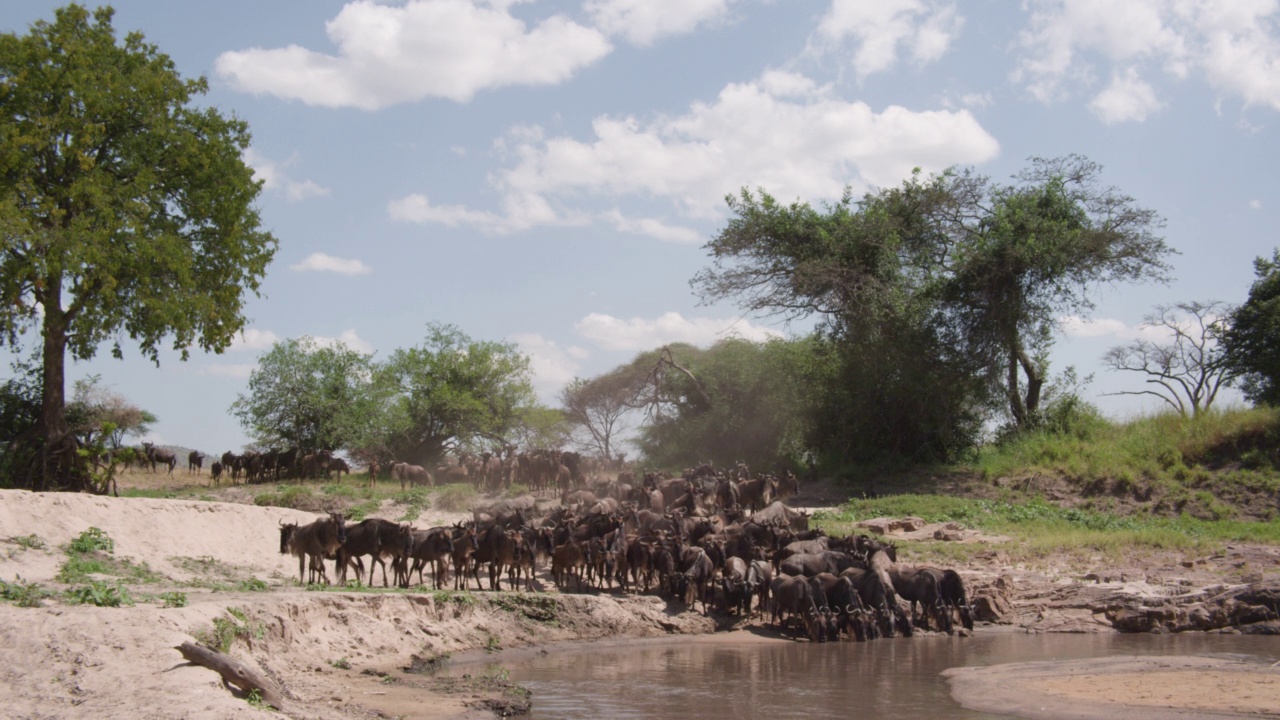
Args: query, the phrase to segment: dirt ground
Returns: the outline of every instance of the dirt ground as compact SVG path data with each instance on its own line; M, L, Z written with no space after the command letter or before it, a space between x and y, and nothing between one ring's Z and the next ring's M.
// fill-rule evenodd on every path
M495 677L443 682L422 671L449 654L528 652L566 642L705 635L728 628L728 621L695 613L651 595L557 594L544 579L546 594L397 592L313 591L297 585L297 560L279 554L278 522L311 521L313 513L229 502L120 498L0 491L0 580L29 582L60 592L59 571L68 558L65 546L91 526L113 539L115 560L129 560L138 577L127 582L136 604L120 608L74 605L53 596L34 609L0 602L0 687L6 700L0 715L17 718L263 718L262 711L224 687L214 671L186 664L174 648L186 640L210 638L219 627L234 636L230 653L280 684L287 700L284 715L293 718L484 717L519 708L521 693ZM1115 632L1117 622L1148 622L1163 632L1193 620L1194 608L1234 588L1280 579L1280 548L1240 545L1214 557L1188 558L1173 554L1135 559L1130 567L1102 558L1064 558L1027 567L1009 562L997 538L965 537L964 542L987 542L991 548L959 571L992 614L991 622L1034 632ZM1181 670L1174 676L1139 668L1146 681L1119 682L1104 697L1116 707L1151 705L1266 714L1280 707L1280 683L1243 677L1237 670ZM1031 677L1036 691L1071 699L1074 687ZM457 520L462 515L425 512L414 524L421 527ZM1192 698L1239 698L1248 695L1250 704L1195 705ZM161 595L184 593L185 607L165 607ZM888 529L890 537L947 528ZM721 632L712 641L733 641L749 633ZM1137 692L1153 685L1171 690L1165 695ZM1226 682L1245 683L1222 695Z

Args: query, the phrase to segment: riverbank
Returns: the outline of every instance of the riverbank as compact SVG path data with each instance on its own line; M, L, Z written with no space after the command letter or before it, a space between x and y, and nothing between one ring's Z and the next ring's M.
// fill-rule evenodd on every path
M564 643L704 635L734 627L743 633L716 634L715 643L780 637L757 618L745 622L687 611L680 603L650 595L560 594L541 576L538 593L436 592L425 589L314 590L297 585L297 560L279 554L278 523L310 520L314 514L292 509L210 501L104 497L0 491L0 578L10 587L27 588L34 607L20 607L14 596L0 606L0 685L11 699L5 711L18 718L207 718L262 717L250 704L223 687L213 671L184 664L174 647L190 639L220 645L276 682L288 700L287 717L330 718L492 716L512 691L498 674L440 686L423 670L464 653L553 652ZM1220 621L1211 600L1226 597L1215 607L1236 610L1250 606L1237 598L1250 587L1264 593L1280 576L1280 547L1240 544L1200 558L1156 550L1121 558L1068 555L1014 559L996 542L956 563L991 628L1020 632L1115 632L1117 619L1144 617L1156 632L1183 629L1177 623L1205 617ZM78 554L68 547L96 527L113 550ZM112 591L128 595L121 607L97 606L83 588L98 589L109 606ZM425 510L415 522L419 527L457 519L460 515ZM1273 622L1251 625L1264 632Z

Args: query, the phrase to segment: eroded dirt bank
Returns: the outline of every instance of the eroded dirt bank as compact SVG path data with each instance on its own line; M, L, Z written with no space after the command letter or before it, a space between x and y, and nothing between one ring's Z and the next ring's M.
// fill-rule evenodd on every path
M135 605L118 608L72 605L54 596L33 609L0 602L0 687L9 699L4 714L20 718L207 718L262 717L261 711L224 689L213 671L185 665L173 647L190 639L232 638L230 653L277 680L289 700L288 716L324 718L489 716L480 701L503 695L501 685L441 687L399 668L427 666L445 654L543 646L561 642L708 633L731 624L724 618L708 618L654 596L600 594L438 593L416 588L411 593L311 592L297 585L297 560L279 554L278 522L309 521L313 515L292 510L185 500L126 499L0 491L0 577L62 590L59 573L69 557L64 546L91 526L102 529L114 542L114 559L126 564ZM1101 557L1048 559L1032 567L1009 562L998 544L959 568L977 600L981 620L1029 632L1173 631L1213 626L1231 631L1274 632L1280 549L1242 544L1201 559L1161 553L1125 561ZM162 607L162 593L183 593L185 607ZM445 518L427 515L415 523L425 527Z

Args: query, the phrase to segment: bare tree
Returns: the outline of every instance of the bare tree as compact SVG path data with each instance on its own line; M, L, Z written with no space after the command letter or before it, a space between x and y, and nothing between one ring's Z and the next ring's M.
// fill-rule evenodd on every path
M589 380L577 378L562 389L560 398L566 416L570 422L584 430L586 434L585 440L577 442L581 447L606 459L613 459L618 436L627 430L626 416L635 409L629 401L634 391L624 374L619 371Z
M1194 301L1165 306L1157 306L1156 312L1144 318L1144 325L1167 334L1168 340L1158 341L1140 338L1129 344L1112 347L1103 357L1103 363L1111 370L1136 372L1145 375L1149 388L1141 391L1122 391L1108 395L1152 395L1162 399L1182 416L1196 416L1210 409L1220 389L1229 384L1235 375L1225 363L1216 339L1225 329L1232 307L1221 301Z

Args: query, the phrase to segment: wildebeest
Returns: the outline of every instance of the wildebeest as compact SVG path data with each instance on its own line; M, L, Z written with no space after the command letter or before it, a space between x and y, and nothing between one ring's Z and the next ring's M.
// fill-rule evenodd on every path
M172 451L157 447L148 441L143 443L145 457L150 464L152 472L155 472L157 464L168 465L168 474L172 474L177 462L176 456Z
M368 576L368 584L373 585L375 564L381 567L385 587L389 586L384 558L390 558L396 571L396 585L407 586L408 569L405 561L412 544L411 527L379 518L369 518L346 528L347 538L338 550L338 558L340 582L344 582L347 564L356 564L358 580L361 576L363 567L359 558L368 554L371 558Z
M455 548L452 529L448 527L436 527L424 530L413 530L408 557L414 561L406 576L406 581L415 570L419 575L419 585L423 584L423 570L428 563L432 565L433 577L433 588L438 589L442 588L447 570L447 563Z
M193 449L188 456L188 469L189 473L193 473L200 474L202 471L203 460L206 456L205 454Z
M296 523L286 524L280 523L281 542L280 547L280 554L291 554L299 558L299 582L304 583L307 560L311 561L312 570L324 579L325 584L330 584L322 562L326 557L335 555L338 549L346 539L346 531L342 513L332 512L328 516L301 527Z
M558 588L563 588L567 583L567 575L571 574L575 581L575 589L581 590L581 580L582 568L585 563L585 555L581 543L570 536L565 542L553 548L552 555L552 571L553 579Z
M223 464L218 461L214 461L211 465L211 473L210 478L212 486L216 486L220 485L220 481L223 470Z
M793 577L781 573L771 581L772 606L772 620L775 625L782 626L784 614L800 618L806 633L811 641L820 642L825 641L825 636L807 579L801 576Z
M434 478L425 468L407 463L396 462L391 465L390 474L392 479L400 482L402 491L407 487L422 485L428 487L434 487Z
M807 577L811 577L823 572L835 575L850 567L860 567L862 563L859 559L846 553L834 551L826 551L818 553L802 553L793 555L782 561L778 566L781 573L793 575L803 575Z

